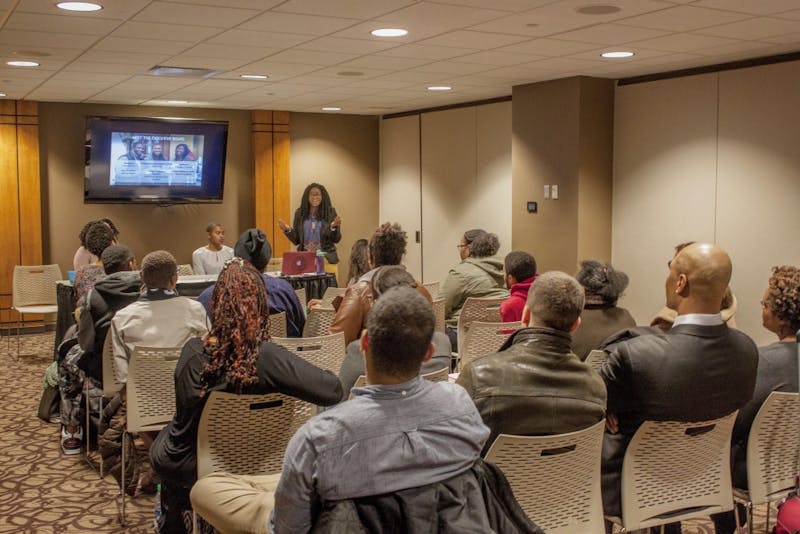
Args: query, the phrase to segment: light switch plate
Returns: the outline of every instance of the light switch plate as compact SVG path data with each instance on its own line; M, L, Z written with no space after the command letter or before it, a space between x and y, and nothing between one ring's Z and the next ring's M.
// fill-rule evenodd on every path
M551 187L551 195L554 200L559 198L558 185L554 184Z
M544 185L544 198L545 200L550 199L551 190L550 185Z

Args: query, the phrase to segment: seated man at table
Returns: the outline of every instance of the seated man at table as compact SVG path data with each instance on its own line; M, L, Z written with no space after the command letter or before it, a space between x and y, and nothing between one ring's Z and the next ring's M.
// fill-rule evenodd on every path
M287 337L301 337L305 323L305 315L303 309L305 303L301 303L293 288L286 280L268 275L265 272L262 276L267 292L268 306L270 315L286 312ZM271 255L271 246L265 234L260 229L252 228L242 234L234 247L234 255L251 263L258 271L263 273L269 262ZM202 303L206 310L210 321L213 325L213 310L211 306L211 296L215 286L211 285L202 292L197 298L198 302Z
M92 380L93 388L102 387L102 351L111 320L116 312L136 300L139 296L141 281L139 273L134 271L135 261L128 247L124 245L111 245L102 251L101 258L105 277L97 282L87 293L76 313L78 346L73 346L59 364L60 414L63 426L61 444L64 455L79 454L83 437L82 424L84 403L82 399L84 381L87 376Z
M517 503L504 501L504 506L473 506L478 488L474 481L447 487L447 481L471 471L478 460L488 432L472 402L461 387L447 382L429 382L420 377L421 364L431 357L435 318L430 304L416 289L397 287L388 290L371 309L361 344L365 354L367 385L354 391L355 398L314 417L301 427L288 444L281 474L262 477L248 477L218 474L201 479L192 490L192 501L199 513L221 531L267 532L267 519L274 504L271 533L310 533L325 503L398 492L403 490L441 484L440 502L420 502L419 494L412 492L393 525L397 531L421 522L434 525L444 517L452 518L451 529L472 532L490 532L488 515L502 523L497 532L536 532L535 527L523 519L525 528L508 519Z

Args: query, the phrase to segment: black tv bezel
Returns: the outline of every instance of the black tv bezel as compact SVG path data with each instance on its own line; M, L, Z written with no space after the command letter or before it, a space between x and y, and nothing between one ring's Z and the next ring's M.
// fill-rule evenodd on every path
M143 204L168 206L178 204L221 204L224 200L224 194L229 126L229 121L182 117L130 117L95 115L86 115L86 125L84 187L84 204ZM124 197L107 197L99 196L89 197L91 164L92 140L92 133L91 124L93 120L147 123L168 123L184 125L199 125L222 126L222 150L220 156L220 166L219 195L195 197L190 195L156 196L149 198L132 195Z

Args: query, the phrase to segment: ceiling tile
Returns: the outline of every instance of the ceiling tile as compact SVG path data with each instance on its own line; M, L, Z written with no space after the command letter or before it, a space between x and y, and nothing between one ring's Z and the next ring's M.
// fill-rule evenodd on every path
M687 33L669 35L652 39L628 43L632 47L638 47L676 52L688 52L710 47L727 45L737 43L737 40L725 38L703 35Z
M360 22L358 19L327 17L281 13L271 11L254 18L240 25L238 29L269 32L270 31L311 35L325 35Z
M85 17L103 19L118 19L123 20L133 16L153 1L151 0L103 0L103 9L99 11L93 12L89 15L78 12L71 13L60 9L55 6L56 2L53 0L21 0L16 11L28 13L50 14L67 16L72 17Z
M108 74L145 74L150 67L148 66L142 66L138 69L133 65L115 62L111 63L88 61L84 59L79 59L67 65L61 72L89 73Z
M338 65L343 68L373 68L378 69L401 70L412 68L432 62L430 59L414 59L373 54L364 56Z
M793 21L773 18L761 17L703 29L696 32L699 33L723 37L756 40L789 33L800 31L800 21Z
M771 43L782 44L787 44L800 43L800 32L794 32L792 33L766 38L763 40Z
M509 52L553 57L557 56L568 55L596 48L596 44L576 42L549 38L535 39L537 40L528 41L499 49L500 52Z
M337 0L333 2L329 0L287 0L274 10L281 12L334 17L346 12L350 18L360 18L364 19L377 17L415 3L416 0Z
M750 15L684 5L620 20L620 24L670 31L682 32L709 26L732 22L749 18Z
M282 63L293 63L308 64L324 66L336 64L345 61L353 59L360 54L349 54L334 52L310 51L294 49L290 49L276 54L268 58L269 62Z
M771 45L766 43L754 41L739 41L731 44L697 50L693 53L700 55L714 57L719 56L720 61L714 61L713 63L723 62L730 54L738 54L742 52L751 52L753 58L767 54L757 52L769 49Z
M639 28L618 24L610 23L608 24L600 24L590 27L559 34L558 38L564 40L611 45L653 38L667 34L664 31L645 28Z
M44 32L54 32L64 34L75 34L99 36L107 34L116 28L122 21L117 19L102 19L86 17L55 15L49 15L15 12L3 27L4 30L18 30Z
M252 31L233 29L222 33L208 40L208 43L244 46L257 46L283 49L291 47L310 40L314 38L309 35L287 33L256 31Z
M536 56L531 54L523 54L515 53L503 50L503 51L493 50L495 51L485 51L460 57L456 60L461 63L475 63L484 65L499 66L505 66L526 63L538 58L544 58L544 55L540 56Z
M553 0L492 0L491 5L492 9L507 11L518 12L526 11L553 2ZM487 3L485 0L428 0L432 3L436 3L456 5L468 7L486 7Z
M435 73L450 75L464 75L482 72L492 69L496 67L487 64L469 63L462 63L451 61L442 61L433 63L412 69L413 72L431 73Z
M695 5L758 15L766 15L779 13L797 8L797 0L791 0L699 0Z
M150 4L133 18L134 21L181 24L191 20L192 25L199 26L207 26L219 28L227 28L241 23L261 13L261 11L228 7L219 7L199 5L188 6L182 3L156 1Z
M537 13L536 10L496 19L492 21L471 26L470 30L475 30L527 36L532 37L542 37L592 25L597 21L565 16L559 17Z
M118 52L126 52L142 54L164 54L168 56L180 53L193 44L189 42L182 42L151 39L128 38L116 37L106 37L96 44L92 50Z
M129 75L117 73L118 74L108 73L89 73L65 69L49 78L49 82L65 82L63 83L74 82L100 83L115 84L131 77Z
M430 45L407 44L375 54L377 56L401 57L415 59L422 59L439 60L457 57L477 52L479 50L473 49L445 47Z
M149 22L137 22L129 21L122 25L113 32L112 36L116 37L150 39L155 39L169 41L198 42L217 34L219 30L215 28L177 24L169 24Z
M81 55L81 49L66 48L60 47L48 47L37 45L34 50L40 54L45 54L39 58L47 61L60 60L69 61ZM14 56L19 55L20 47L12 44L0 44L0 57Z
M361 55L384 50L398 46L398 43L383 41L373 41L335 37L322 37L314 40L308 41L296 47L302 50L325 51L336 52Z
M224 0L224 5L230 7L257 10L268 10L280 4L286 0ZM220 6L220 0L191 0L192 5L197 5Z
M120 47L120 50L102 50L94 48L81 55L79 61L87 61L105 63L113 63L121 65L144 66L149 67L157 65L172 56L172 52L168 50L164 52L148 53L144 53L135 49Z
M486 50L509 45L519 42L527 40L527 37L519 36L505 35L497 33L492 33L473 31L460 30L458 31L450 32L431 38L424 40L419 44L428 45L458 47L482 49Z
M222 58L191 54L179 54L168 59L163 63L168 66L175 66L187 68L202 69L209 69L217 71L225 71L238 68L249 60L241 58Z
M217 44L200 44L184 50L181 56L189 56L215 58L234 59L238 60L237 65L245 64L271 55L279 52L280 49L256 47L248 47Z
M525 12L523 15L528 16L540 17L544 20L572 19L584 25L589 25L617 20L654 11L666 8L665 4L658 0L615 0L609 3L620 8L620 11L604 15L587 15L577 12L577 9L591 3L584 0L559 0Z
M31 50L37 50L38 46L46 47L80 49L84 49L90 46L97 40L97 36L55 33L23 30L7 30L5 29L0 32L0 44L7 44Z

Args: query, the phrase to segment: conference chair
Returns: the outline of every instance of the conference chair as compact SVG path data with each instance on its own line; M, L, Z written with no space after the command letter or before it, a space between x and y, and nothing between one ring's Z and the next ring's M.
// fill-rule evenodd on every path
M303 338L309 338L323 336L329 334L330 327L333 322L336 315L336 310L331 307L316 307L310 309L303 329Z
M447 382L449 379L449 369L446 367L442 367L441 369L424 374L421 375L423 379L433 382ZM366 375L359 375L352 387L351 390L356 388L366 386ZM350 394L348 400L353 398L352 392Z
M425 283L423 285L429 293L431 298L435 300L439 298L440 294L440 285L439 281L435 281L431 282Z
M287 337L287 329L286 312L279 312L278 314L269 314L269 326L268 330L271 338L280 337Z
M333 301L336 297L340 295L344 295L346 288L341 288L330 286L326 288L320 303L319 306L325 308L332 308Z
M622 517L605 517L611 522L622 526L624 532L660 526L679 521L731 510L734 506L731 483L730 464L730 440L732 430L738 411L717 419L690 423L671 421L645 421L636 432L627 449L623 462L621 500Z
M549 534L605 534L601 492L601 453L605 421L601 420L592 426L575 432L548 436L523 436L500 434L491 446L484 460L498 466L507 478L517 500L527 516Z
M299 288L294 289L299 301L304 317L307 317L307 293L305 287Z
M156 432L162 429L171 421L176 409L174 373L182 347L166 348L157 348L137 346L132 354L129 365L126 390L126 398L127 412L125 429L122 436L121 475L121 493L120 525L125 525L126 452L127 440L133 438L131 434L141 432Z
M460 354L463 347L463 343L471 325L474 321L491 322L503 322L499 309L506 297L492 298L484 298L468 297L465 302L462 308L459 316L457 325L458 335L458 343L457 352Z
M753 533L753 506L767 503L766 520L766 532L769 532L770 503L784 497L795 488L795 481L800 468L798 461L800 454L800 436L798 432L800 416L800 397L799 393L772 392L758 411L751 428L747 444L747 471L748 489L734 488L733 492L735 501L744 504L747 514L748 532ZM737 509L737 525L739 521Z
M284 394L244 395L215 391L211 392L202 412L199 424L197 446L197 487L203 487L203 477L216 473L252 476L256 478L280 473L285 450L291 437L313 414L313 405ZM216 500L209 499L204 491L192 491L190 497L195 514L195 533L197 529L196 516L200 516L213 526L219 528L226 524L226 518L220 516Z
M335 334L313 337L296 338L278 337L272 338L272 342L282 346L299 357L322 369L338 374L345 356L345 340L343 331Z
M459 345L461 345L461 349L459 353L460 364L459 368L461 369L477 357L497 352L509 336L524 325L520 322L493 322L473 321L468 331L462 336L459 331Z
M445 302L444 298L434 298L432 303L434 314L436 318L435 331L441 332L445 332Z
M14 267L12 288L12 305L11 310L17 311L17 348L16 355L18 360L20 354L20 330L25 314L53 314L58 312L56 288L56 281L63 279L60 267L56 264L48 265L24 266L18 265Z
M179 277L184 276L190 276L195 275L191 264L179 264L177 267L177 273Z
M588 355L585 361L586 364L599 373L601 368L607 359L608 355L605 351L601 350L592 350Z
M101 398L111 398L122 389L123 384L118 381L115 368L112 345L112 336L109 327L103 346L101 358L103 388ZM89 391L89 379L87 378L84 384L84 390L86 402L85 408L86 412L86 437L85 460L90 466L95 467L91 459L89 448L89 438L91 423L91 411ZM98 454L99 473L100 479L104 478L104 464L102 456Z

